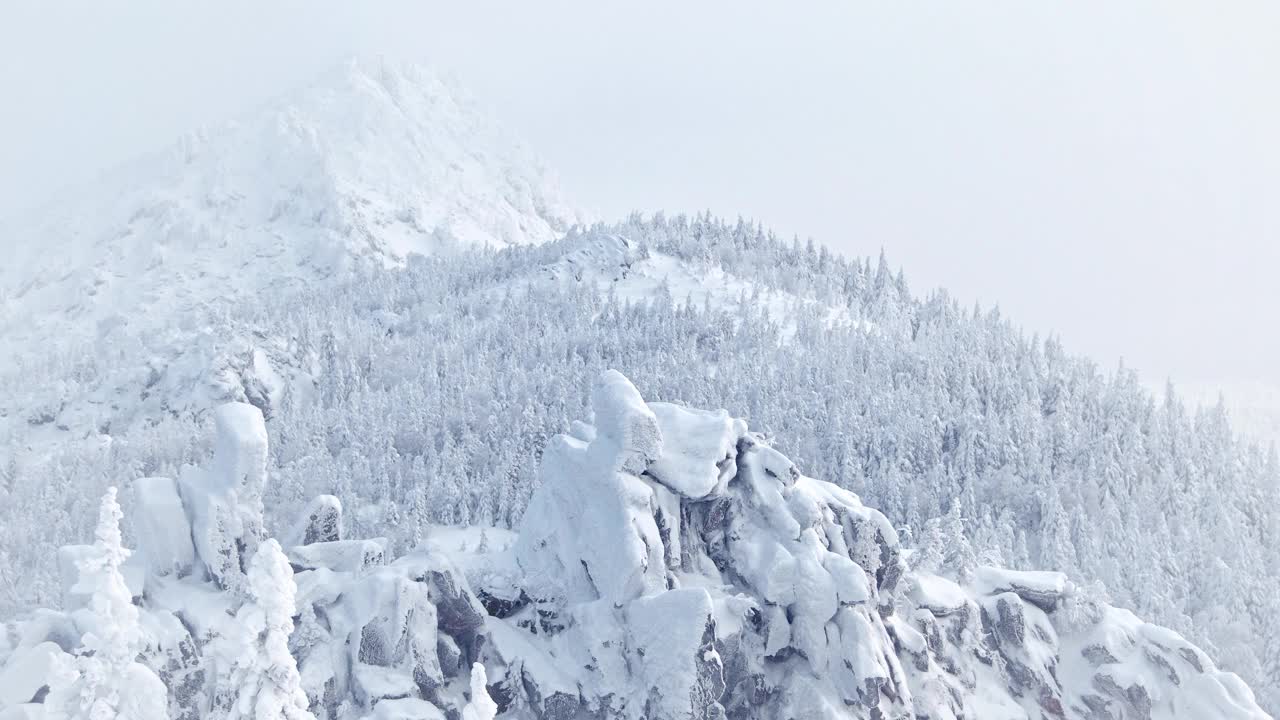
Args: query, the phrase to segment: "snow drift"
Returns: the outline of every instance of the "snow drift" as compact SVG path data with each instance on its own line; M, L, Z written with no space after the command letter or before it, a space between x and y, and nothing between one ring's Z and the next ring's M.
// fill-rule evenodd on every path
M257 409L235 405L220 409L215 457L207 468L187 470L180 483L153 478L137 483L137 512L145 515L140 551L125 560L111 512L94 545L74 555L116 558L68 570L68 590L88 595L62 612L40 611L8 624L0 641L0 719L63 717L68 668L93 659L97 638L135 638L109 657L164 682L171 718L251 717L244 708L268 708L271 717L364 718L642 718L653 719L759 718L1074 719L1265 718L1245 685L1175 633L1145 623L1125 611L1087 602L1062 574L981 568L965 583L910 568L909 555L885 517L836 485L809 477L729 414L647 402L625 377L611 370L593 388L593 419L550 441L542 459L540 485L517 537L496 543L502 532L444 530L397 559L384 540L344 538L341 503L318 497L281 544L265 536L261 504L266 439ZM128 595L131 611L95 612ZM104 698L110 695L117 678L98 679Z

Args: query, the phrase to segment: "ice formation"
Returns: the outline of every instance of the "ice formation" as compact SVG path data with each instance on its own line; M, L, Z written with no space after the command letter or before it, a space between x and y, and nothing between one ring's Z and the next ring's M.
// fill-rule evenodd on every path
M137 646L111 657L163 681L172 718L268 716L328 720L450 720L618 718L656 720L866 718L929 720L1047 718L1082 720L1265 718L1248 687L1174 632L1143 623L1129 612L1086 601L1063 574L979 568L968 583L909 569L896 532L882 515L834 484L803 476L795 464L729 414L647 402L624 376L610 371L593 388L593 419L550 441L542 458L540 486L516 538L506 542L468 541L470 529L444 529L398 559L381 539L345 539L341 503L326 495L313 502L280 544L266 536L261 509L267 445L260 412L244 404L219 409L216 451L209 467L186 470L180 482L148 477L134 484L142 580L127 592L122 568L110 583L115 605L134 612L94 613L72 603L63 611L40 611L7 624L0 640L0 719L63 718L50 703L63 673L96 637L123 637L109 625L128 619ZM68 570L68 594L103 581Z

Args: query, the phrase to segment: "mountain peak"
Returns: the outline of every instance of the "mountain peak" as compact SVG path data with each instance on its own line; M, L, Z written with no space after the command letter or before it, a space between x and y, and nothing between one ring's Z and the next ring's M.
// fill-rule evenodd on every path
M457 246L504 245L547 242L584 217L562 197L556 182L539 159L484 114L462 92L431 69L381 58L358 58L331 70L311 85L229 122L190 134L169 147L116 168L91 185L62 195L53 205L0 229L16 260L0 272L0 329L11 337L34 330L21 319L35 315L52 319L39 334L60 335L51 325L120 316L135 322L155 302L180 311L213 302L238 301L268 286L301 285L338 275L361 263L399 264L412 253L431 254Z
M213 202L243 203L256 221L270 224L284 217L321 226L339 236L347 250L357 254L372 253L394 262L411 253L434 253L448 240L470 245L507 245L550 240L583 218L562 197L553 177L533 154L476 107L466 93L430 68L376 57L352 59L322 76L315 84L268 105L249 117L214 131L191 136L180 145L185 172L205 184L195 187Z

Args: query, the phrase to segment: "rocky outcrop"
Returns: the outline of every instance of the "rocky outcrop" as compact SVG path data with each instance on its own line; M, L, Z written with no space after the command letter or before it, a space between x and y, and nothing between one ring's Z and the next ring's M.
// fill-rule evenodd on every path
M297 587L295 629L289 642L314 714L323 720L375 717L455 717L466 701L468 670L484 645L487 614L461 573L446 556L423 549L398 559L389 558L382 539L343 540L341 504L331 496L322 496L307 507L291 531L287 553ZM218 410L216 452L208 467L185 469L180 484L165 478L140 479L134 487L140 553L122 570L141 606L146 646L142 658L169 687L170 717L191 720L208 716L215 648L243 598L244 572L253 550L264 537L261 497L266 479L266 435L260 411L248 405L232 405ZM65 548L67 613L44 611L14 626L22 639L7 653L0 678L12 677L11 690L0 696L0 714L10 705L39 718L44 679L39 671L52 658L72 650L73 639L87 631L77 559L83 547Z
M1185 710L1197 701L1182 690L1179 658L1186 641L1153 644L1147 625L1127 648L1111 648L1107 663L1087 673L1080 670L1081 638L1092 634L1116 640L1118 611L1085 602L1062 574L978 568L968 586L928 573L907 572L897 535L883 516L833 484L805 477L796 466L728 414L646 402L623 376L609 372L594 388L592 423L576 423L571 434L552 439L540 469L541 481L514 551L520 593L530 604L489 625L501 629L486 659L503 691L502 707L535 717L702 718L1092 718L1107 707L1117 717L1209 717ZM1265 717L1236 677L1218 672L1195 650L1213 690L1215 717ZM654 645L663 648L662 665L675 671L654 676L648 659ZM516 595L512 588L489 588L494 594Z
M626 378L611 371L594 387L592 419L551 440L541 460L541 482L517 537L490 528L482 541L467 542L469 529L442 529L409 554L395 559L383 539L346 539L337 498L317 497L283 537L296 586L294 628L289 645L313 712L321 719L457 718L468 699L471 664L482 662L501 717L535 720L709 720L859 718L934 720L1021 718L1089 720L1265 718L1246 686L1180 637L1113 608L1085 601L1063 574L978 568L968 583L908 569L907 554L886 518L834 484L807 477L793 463L731 415L645 401ZM218 640L245 599L241 586L248 552L265 537L261 505L267 447L260 412L247 405L219 411L217 452L210 467L186 470L180 483L151 477L135 486L139 553L123 571L141 608L146 647L141 658L168 685L172 717L194 720L207 712ZM67 549L67 612L42 611L9 626L0 641L0 717L42 718L43 668L53 665L86 630L73 547Z

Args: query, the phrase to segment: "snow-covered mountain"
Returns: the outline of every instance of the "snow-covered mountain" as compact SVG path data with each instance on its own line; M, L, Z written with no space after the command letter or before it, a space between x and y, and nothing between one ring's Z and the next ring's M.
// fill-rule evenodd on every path
M1061 718L1202 718L1263 720L1249 688L1180 636L1083 596L1062 574L978 568L958 584L904 551L888 519L834 484L806 477L792 462L727 413L645 401L627 379L610 370L591 391L592 420L552 439L541 458L542 483L516 536L435 529L411 552L396 558L385 538L343 539L342 504L330 495L315 499L284 544L265 537L261 501L269 481L267 439L261 413L245 404L220 409L218 451L206 469L188 469L178 481L156 477L136 487L141 546L132 559L121 545L114 489L107 494L94 545L65 548L64 611L39 613L8 628L14 645L0 647L0 717L45 719L123 711L132 719L224 717L355 719L610 718L640 720L907 718L918 720ZM962 538L940 536L918 553L937 554Z
M52 549L86 540L105 488L120 484L124 539L142 552L120 568L140 606L145 665L165 681L178 712L219 700L187 694L208 686L228 643L247 643L210 620L228 614L279 629L296 622L292 646L311 705L345 718L436 717L426 704L460 712L471 660L481 660L500 706L541 717L617 703L622 716L671 703L671 696L641 698L651 637L638 616L686 612L690 586L704 589L720 624L697 667L699 707L711 715L759 698L781 717L927 708L934 718L967 706L974 717L1072 717L1225 717L1252 712L1247 691L1184 642L1105 605L1103 598L1181 633L1253 685L1268 708L1280 700L1280 470L1275 459L1237 440L1223 412L1189 412L1176 396L1156 400L1129 371L1107 376L1054 340L1028 336L994 312L962 309L942 291L918 298L886 261L854 260L776 237L752 223L656 215L585 227L539 163L430 72L375 61L351 64L308 90L130 166L4 230L20 261L0 269L0 614L25 614L0 641L11 667L44 668L76 645L94 620L80 608L94 583L66 586L90 551ZM545 457L592 444L593 380L618 367L655 397L694 406L729 407L762 435L725 418L734 448L709 461L698 433L664 428L665 448L620 486L666 503L647 517L632 511L636 495L574 491ZM887 518L892 527L875 544L910 568L899 584L868 589L893 601L896 620L836 598L834 646L822 661L814 636L781 645L774 581L828 558L773 524L809 526L826 513ZM764 488L743 473L701 496L692 473L659 479L678 456L701 467L772 446L833 486L806 480L799 491L775 472ZM565 530L600 533L596 546L645 549L642 565L678 580L667 589L643 572L625 611L585 595L603 579L573 563L629 564L633 556L577 558L592 548L566 545ZM777 579L742 573L767 561L743 544L727 569L714 561L704 517L717 506L766 514L749 531L779 540ZM268 433L248 465L259 480L231 495L194 466ZM262 537L275 536L297 575L298 615L283 617L270 588L283 583L279 557L247 555ZM719 611L737 592L761 608L750 629ZM266 424L230 422L216 408L229 402L256 406ZM895 675L856 692L843 663ZM614 617L610 648L588 647L582 628L602 635L600 614ZM1020 638L1011 646L980 620L1004 613ZM584 624L526 637L546 612ZM589 499L603 513L537 524ZM209 546L213 526L240 532L243 547ZM211 446L212 424L251 430ZM581 474L613 483L588 449ZM688 570L682 551L698 547L714 562ZM638 546L626 528L657 523L660 547L642 528ZM531 537L562 548L555 558L527 548ZM278 608L269 623L246 596ZM234 580L257 561L259 583ZM365 656L365 635L390 649ZM1028 600L1048 586L1049 610ZM1098 610L1083 626L1071 606ZM44 669L24 681L39 696ZM115 670L141 673L126 656ZM642 403L662 420L666 405Z
M364 264L400 266L410 254L432 254L459 248L546 242L584 219L564 198L540 161L483 114L456 88L426 69L378 60L350 61L306 89L229 124L191 135L172 147L119 168L89 187L71 189L48 206L0 227L0 240L9 255L0 267L0 372L39 375L53 363L83 364L85 355L100 354L108 375L82 379L47 396L9 398L0 409L0 430L49 423L79 430L106 426L141 413L188 407L202 409L227 398L216 388L205 388L204 378L219 373L217 356L230 338L205 338L210 318L260 298L265 291L301 290L348 278ZM138 392L163 379L171 397L145 404ZM229 361L253 364L253 356Z

